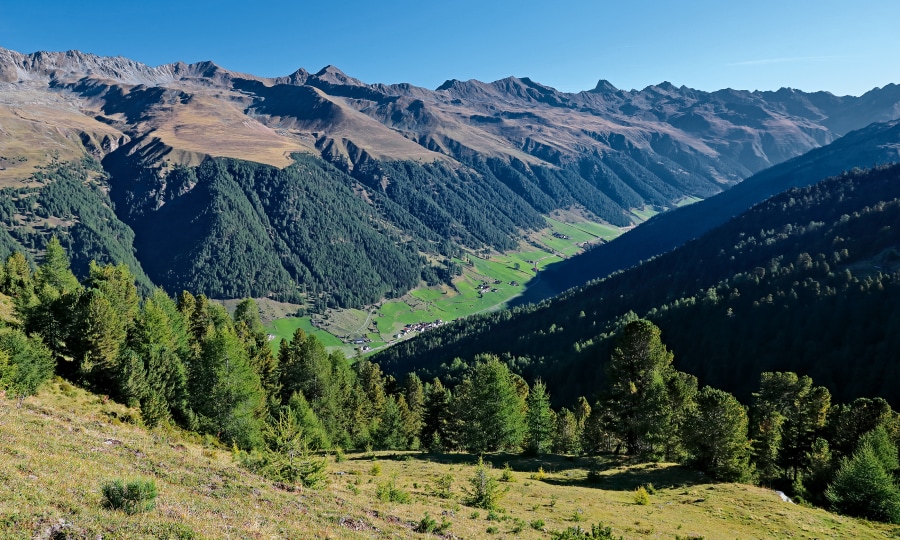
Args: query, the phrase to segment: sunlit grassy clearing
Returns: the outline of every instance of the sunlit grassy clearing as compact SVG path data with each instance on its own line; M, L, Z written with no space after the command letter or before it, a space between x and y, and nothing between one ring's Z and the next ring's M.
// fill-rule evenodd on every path
M13 400L0 401L0 538L47 537L43 532L63 523L72 537L149 538L417 538L413 528L426 514L451 522L447 532L461 538L485 538L489 527L496 528L499 537L546 539L551 531L602 522L627 539L702 536L707 539L760 538L885 538L894 528L782 502L773 491L746 485L712 483L700 474L672 464L634 464L613 456L594 458L555 456L527 458L514 454L487 454L484 459L494 465L491 474L499 477L504 463L510 463L512 482L500 483L507 491L495 516L466 505L465 491L478 457L460 453L428 455L414 452L349 453L339 464L329 455L328 487L320 491L292 490L256 476L236 465L228 448L202 442L201 438L169 428L144 429L135 424L139 412L57 381L19 409ZM159 489L156 509L133 516L103 508L100 488L104 482L116 478L153 480ZM410 495L410 503L381 502L375 495L378 485L391 481ZM648 506L634 504L634 488L654 485ZM450 498L436 495L438 479L450 475ZM541 468L546 474L541 481L531 477ZM596 471L596 482L586 481L590 470ZM543 530L534 530L529 524L541 521ZM381 472L372 475L375 462Z

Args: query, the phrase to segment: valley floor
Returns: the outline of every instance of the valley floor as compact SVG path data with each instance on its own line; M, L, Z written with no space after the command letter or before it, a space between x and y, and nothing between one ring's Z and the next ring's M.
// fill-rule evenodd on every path
M571 212L559 211L547 218L548 228L529 234L516 251L507 253L467 253L464 258L454 260L462 269L462 275L455 279L452 286L445 285L418 288L396 299L386 300L377 305L361 309L328 309L325 313L304 317L278 315L279 309L271 309L273 317L263 319L276 347L281 339L291 339L295 330L301 327L305 332L315 334L330 350L341 349L347 357L375 352L400 340L407 339L426 329L418 326L441 321L446 322L478 313L502 309L512 300L522 294L532 279L548 266L582 252L589 245L612 240L626 230L587 220L581 215ZM650 209L635 214L635 220L643 221L654 214ZM267 300L258 300L264 316Z

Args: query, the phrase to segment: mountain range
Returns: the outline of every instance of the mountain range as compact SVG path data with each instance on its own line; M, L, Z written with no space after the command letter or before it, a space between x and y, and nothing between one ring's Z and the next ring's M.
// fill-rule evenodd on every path
M628 227L637 221L631 210L647 207L670 208L687 197L707 199L762 170L832 142L852 130L900 117L900 87L892 84L857 97L783 89L776 92L725 90L706 92L664 83L626 92L602 80L590 91L566 94L523 77L489 82L450 80L433 90L402 84L365 84L329 66L313 74L301 69L285 77L269 78L233 72L208 62L151 67L123 58L100 57L75 51L26 55L0 48L0 186L13 191L0 242L8 251L19 246L38 254L51 231L83 258L114 259L130 252L137 273L173 292L185 287L217 297L270 296L293 301L320 295L328 305L359 305L399 294L433 277L450 282L453 257L462 249L516 249L527 231L547 227L542 216L560 208L576 212L590 220ZM70 163L83 163L87 155L94 160L79 181L111 215L90 226L69 206L55 214L39 198Z

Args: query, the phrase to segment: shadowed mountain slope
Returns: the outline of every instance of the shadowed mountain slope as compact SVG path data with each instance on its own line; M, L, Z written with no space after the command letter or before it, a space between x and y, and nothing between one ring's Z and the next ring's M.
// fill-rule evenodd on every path
M703 234L769 197L791 188L808 186L823 178L856 168L900 161L900 122L893 121L872 125L849 134L833 143L763 171L720 194L705 200L658 215L611 242L549 268L540 277L538 286L531 288L519 302L537 301L570 288L634 265L641 261L665 252Z

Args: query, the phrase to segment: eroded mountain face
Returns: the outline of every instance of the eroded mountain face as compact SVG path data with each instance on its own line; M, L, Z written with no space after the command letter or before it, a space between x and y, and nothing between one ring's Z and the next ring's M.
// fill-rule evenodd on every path
M238 158L279 166L290 164L292 152L313 152L350 169L367 160L443 161L457 166L478 159L497 158L523 167L564 167L594 157L593 166L582 167L581 176L594 184L618 184L647 200L656 179L703 197L764 168L827 143L850 130L900 115L900 91L892 85L857 98L782 89L776 92L721 91L709 93L664 83L637 91L622 91L602 79L595 89L575 94L563 93L525 78L509 78L489 83L449 80L434 91L409 85L364 84L330 65L313 75L301 69L287 77L265 78L231 72L208 62L151 67L123 58L106 58L78 52L22 54L0 48L0 107L3 129L18 141L45 136L65 148L80 144L95 154L107 154L134 140L131 152L153 143L165 145L144 158L196 165L206 155Z
M629 210L646 206L670 207L686 196L706 198L760 170L833 141L851 129L900 116L900 88L890 85L857 98L783 89L776 92L719 91L708 93L666 83L626 92L603 80L590 92L564 93L522 77L489 82L449 80L434 91L409 85L366 84L329 66L314 74L301 69L286 77L266 78L229 71L209 62L151 67L123 58L105 58L78 52L22 54L0 48L0 186L40 188L31 175L50 164L78 161L87 153L101 161L109 181L99 188L108 191L116 216L135 231L134 246L151 279L175 290L184 285L209 294L295 297L299 284L313 284L320 290L347 290L345 305L405 291L432 265L448 264L454 247L512 249L522 241L521 232L544 227L543 216L557 209L575 210L588 218L627 227L636 220ZM367 278L328 272L332 258L358 252L360 261L381 261L361 270ZM159 233L174 215L190 234L161 248ZM253 224L239 227L245 248L235 249L228 232L249 219ZM218 162L199 169L212 158L231 158L261 165ZM345 227L324 227L321 216L335 216ZM256 250L275 255L258 268ZM310 246L331 246L310 261ZM362 294L357 283L372 282L373 293ZM416 267L397 282L399 267ZM281 237L295 225L303 236ZM280 196L298 201L294 206L282 204ZM194 260L216 261L217 269Z

